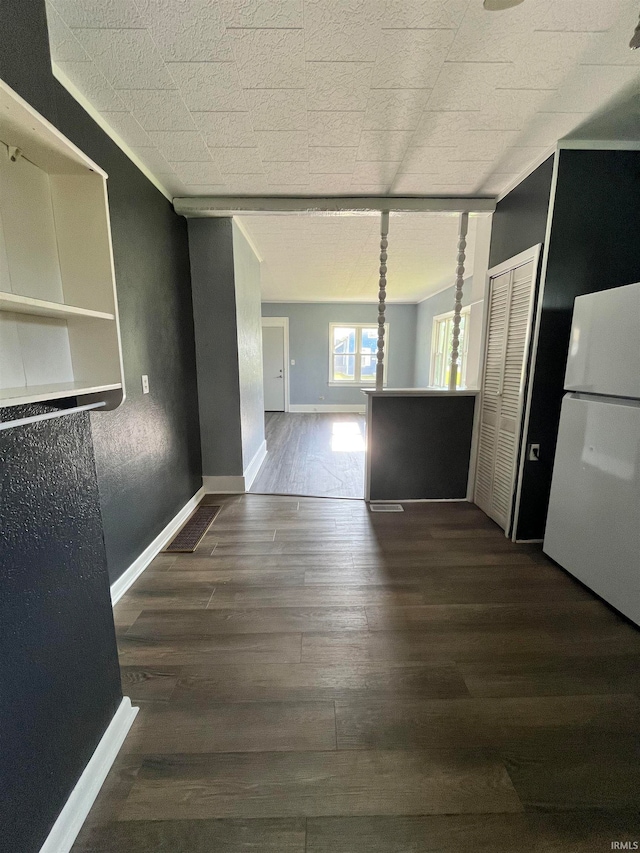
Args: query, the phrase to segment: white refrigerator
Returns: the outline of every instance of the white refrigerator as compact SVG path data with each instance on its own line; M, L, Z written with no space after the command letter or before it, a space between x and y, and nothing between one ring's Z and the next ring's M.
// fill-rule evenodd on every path
M634 622L640 625L640 282L576 298L565 382L566 395L563 400L543 550L555 561Z

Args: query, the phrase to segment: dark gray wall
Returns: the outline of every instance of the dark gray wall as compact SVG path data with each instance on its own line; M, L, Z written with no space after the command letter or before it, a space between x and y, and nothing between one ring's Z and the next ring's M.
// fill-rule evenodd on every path
M200 485L197 407L186 226L173 212L170 203L153 187L51 75L44 0L4 0L0 33L0 76L110 174L108 182L128 399L120 410L93 418L97 477L88 416L71 416L0 434L1 612L3 639L0 690L2 712L0 758L2 843L7 850L34 853L39 849L121 700L101 515L112 581L123 571ZM150 374L151 395L141 398L140 373ZM14 408L0 411L4 420L16 416ZM44 408L36 405L22 411L37 412Z
M434 317L453 310L455 293L455 285L452 286L417 304L414 379L414 387L427 387L430 381L431 353L433 322ZM471 297L472 278L470 277L464 281L463 299L462 303L463 307L470 305Z
M518 538L541 538L544 532L559 420L574 301L576 296L640 281L640 253L637 246L640 226L640 151L605 151L562 150L560 155L541 312L539 339L533 380L531 410L527 442L539 442L541 446L540 462L525 462Z
M122 699L93 452L87 415L70 415L53 420L0 432L0 620L2 639L0 662L0 822L3 850L37 853ZM0 410L2 421L46 411L53 407L40 405Z
M264 419L259 288L260 284L259 262L246 240L229 218L190 219L188 225L196 343L203 472L204 476L241 476L264 440Z
M326 405L331 403L365 405L365 400L359 388L329 386L329 324L333 322L356 323L362 322L377 325L377 303L262 303L262 316L280 316L289 318L290 358L296 361L295 366L290 366L290 404ZM388 387L413 387L415 354L416 320L416 304L387 304L386 316L389 323L388 372Z
M499 202L493 215L489 267L492 267L539 243L544 244L553 170L553 156L551 156L504 198Z
M233 226L233 246L237 327L237 341L239 372L242 447L244 470L250 464L265 440L264 402L262 360L261 301L260 286L260 262L248 242L234 221Z
M81 109L64 90L58 100L59 128L109 172L108 186L127 399L123 406L111 413L96 413L91 419L109 569L112 582L121 575L202 485L193 322L186 220L174 213L171 205ZM142 395L141 374L149 375L150 394Z
M232 223L230 218L192 219L188 220L194 319L195 325L202 453L202 471L205 476L241 476L243 472L242 443L240 424L240 401Z
M457 394L451 396L373 397L369 439L370 467L370 500L466 499L474 415L475 396Z

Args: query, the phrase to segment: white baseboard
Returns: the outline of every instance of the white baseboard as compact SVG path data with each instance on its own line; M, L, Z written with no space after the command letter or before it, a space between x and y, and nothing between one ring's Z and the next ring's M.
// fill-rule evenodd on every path
M391 498L383 500L381 499L372 499L366 502L374 504L379 503L430 503L469 502L467 498L463 497L464 498L440 499L403 499Z
M266 440L263 441L258 450L244 472L245 491L249 490L254 482L259 471L267 456L267 447Z
M180 528L199 503L206 491L203 485L198 491L185 505L161 532L145 549L140 555L111 586L111 597L113 606L118 601L147 567L150 563L171 539Z
M205 494L241 494L245 492L245 476L209 476L205 475L203 478L203 486Z
M311 413L315 412L322 413L352 413L365 414L366 404L290 404L289 411L293 413Z
M132 706L130 699L124 696L121 703L58 817L39 853L69 853L82 826L113 764L139 709Z

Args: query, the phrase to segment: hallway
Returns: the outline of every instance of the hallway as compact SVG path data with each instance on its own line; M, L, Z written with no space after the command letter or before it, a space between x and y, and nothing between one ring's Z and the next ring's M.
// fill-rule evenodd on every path
M265 430L268 453L266 460L250 489L252 493L301 495L306 496L344 498L363 498L365 469L365 419L363 415L336 413L299 413L265 412Z
M591 851L610 849L610 841L639 838L640 633L532 547L514 545L476 508L466 503L406 504L404 514L371 516L364 502L312 500L245 495L206 499L224 507L195 554L159 555L115 608L124 691L142 710L73 849L74 853L213 853L361 853Z

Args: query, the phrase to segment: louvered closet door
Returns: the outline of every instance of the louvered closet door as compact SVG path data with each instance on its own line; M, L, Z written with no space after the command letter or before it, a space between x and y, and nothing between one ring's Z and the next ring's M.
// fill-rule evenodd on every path
M508 533L513 499L515 488L517 451L520 429L526 350L532 305L534 261L529 262L491 278L491 283L478 447L475 490L475 502Z

